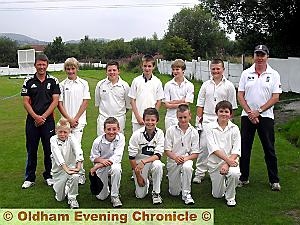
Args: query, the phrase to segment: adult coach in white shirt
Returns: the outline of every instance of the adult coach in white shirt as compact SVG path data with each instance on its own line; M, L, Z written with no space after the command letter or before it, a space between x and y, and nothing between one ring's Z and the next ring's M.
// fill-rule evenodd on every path
M273 107L279 100L280 93L282 93L280 78L279 73L270 67L270 66L267 62L269 55L269 49L264 45L259 45L255 47L254 54L254 64L249 68L243 71L240 79L238 91L238 100L243 109L241 117L241 137L242 143L240 165L241 173L239 187L249 183L249 172L251 151L255 133L257 130L263 148L267 167L270 186L273 191L280 191L281 187L280 187L278 174L277 159L275 151L274 118Z
M61 92L58 104L58 108L61 113L63 117L67 119L71 126L71 132L75 137L81 145L82 138L83 134L83 130L87 123L86 114L86 110L88 105L88 101L91 99L88 82L77 75L79 68L79 63L74 57L66 59L64 64L64 68L66 72L68 77L60 83L60 88ZM85 183L85 172L82 166L82 169L79 173L80 177L79 181L80 185Z
M107 78L99 81L96 86L95 91L95 106L99 108L99 115L97 119L97 136L104 134L104 121L109 117L115 117L119 122L120 128L120 132L124 133L126 118L126 113L130 106L130 98L128 97L129 87L128 83L123 80L119 75L120 74L119 65L120 64L116 61L107 62L106 69Z
M223 60L219 59L213 59L210 64L211 79L203 83L201 87L198 95L197 104L197 108L196 127L198 127L198 130L204 130L200 134L200 153L197 159L196 167L195 176L193 180L194 183L201 183L202 179L204 178L205 174L208 169L207 164L207 160L208 154L206 136L204 132L208 124L208 123L216 121L217 117L215 112L215 108L218 102L225 100L229 101L232 105L233 109L237 109L236 90L232 82L229 81L224 75L224 71L225 69Z

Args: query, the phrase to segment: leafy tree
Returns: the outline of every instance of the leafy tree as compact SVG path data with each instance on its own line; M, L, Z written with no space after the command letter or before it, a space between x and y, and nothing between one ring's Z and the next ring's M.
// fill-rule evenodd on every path
M87 61L92 61L96 60L96 55L97 51L96 50L96 46L97 40L89 39L89 38L87 35L83 38L85 39L81 39L79 45L79 50L80 54L79 55L80 59Z
M130 43L131 46L134 53L139 54L149 54L154 55L158 53L161 46L161 42L158 38L156 33L154 33L152 37L153 38L147 39L146 37L138 38L134 38Z
M79 53L80 55L79 48L79 44L70 43L66 43L65 47L66 51L66 56L67 58L72 57L76 57L74 58L79 59Z
M62 40L61 36L54 38L53 42L48 44L45 49L45 53L48 57L50 61L51 62L60 63L64 62L67 56L65 43Z
M209 11L202 6L198 5L193 8L186 8L182 9L179 13L175 14L172 19L169 20L168 30L166 34L166 38L177 36L186 40L191 46L195 50L194 57L200 57L205 58L217 55L224 50L224 44L229 41L224 32L220 27L218 21L214 19L210 11Z
M272 54L279 57L288 56L300 56L300 50L299 39L295 33L295 28L297 27L300 20L300 0L282 0L278 1L270 0L204 0L200 1L211 10L215 18L226 25L228 32L234 31L236 34L236 38L239 42L243 50L249 50L252 55L253 48L256 44L263 43L269 45Z
M185 60L191 60L193 55L193 50L186 40L177 36L173 36L175 37L165 38L163 41L161 52L166 60L174 60L178 58Z
M104 47L103 52L104 50L104 57L106 60L113 59L118 59L127 57L131 55L132 53L131 46L129 43L125 42L124 43L124 39L116 39L118 40L113 40L105 44Z
M17 65L17 53L18 47L17 42L5 37L0 37L0 66L5 66L16 67Z

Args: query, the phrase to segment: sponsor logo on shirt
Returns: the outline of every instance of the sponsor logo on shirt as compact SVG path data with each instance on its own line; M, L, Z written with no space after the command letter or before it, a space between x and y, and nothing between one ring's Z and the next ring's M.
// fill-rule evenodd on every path
M248 81L253 81L255 79L252 75L252 77L248 76L247 80L248 78Z
M34 84L32 84L31 88L36 88L38 87Z
M155 153L154 152L155 147L153 146L146 146L142 147L142 154L151 156Z

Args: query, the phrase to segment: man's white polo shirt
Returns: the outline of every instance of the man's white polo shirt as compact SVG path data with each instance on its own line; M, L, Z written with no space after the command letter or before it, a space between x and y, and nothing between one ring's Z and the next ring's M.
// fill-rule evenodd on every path
M258 76L255 70L255 63L251 67L243 71L240 79L238 91L241 91L245 92L244 97L249 107L253 110L255 110L266 103L271 98L273 93L282 93L280 78L279 73L273 69L267 63L267 68L265 72L263 72L258 78ZM274 115L273 111L274 105L267 110L260 114L263 117L268 117L274 119ZM242 116L247 116L247 114L243 109Z

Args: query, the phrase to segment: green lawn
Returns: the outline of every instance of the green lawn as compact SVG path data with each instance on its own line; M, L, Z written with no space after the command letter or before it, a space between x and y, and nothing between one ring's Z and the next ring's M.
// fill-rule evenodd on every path
M299 149L290 144L281 134L276 133L276 145L279 162L279 173L281 180L282 192L270 192L264 158L260 143L256 137L251 162L251 172L250 183L247 187L237 189L237 206L233 208L227 208L224 199L214 199L211 195L211 183L208 175L202 184L192 184L192 193L196 205L185 206L180 197L171 197L168 193L167 180L164 176L162 184L163 205L153 206L149 196L142 200L136 199L134 193L134 183L130 181L131 171L128 158L127 149L125 149L123 160L123 172L120 193L124 208L213 208L215 212L215 224L287 224L300 224L300 218L300 180L299 175L300 153ZM23 81L22 79L8 79L8 77L0 77L0 123L1 133L0 140L1 146L0 169L1 167L0 208L68 208L66 202L56 202L53 190L45 185L42 178L43 164L41 147L39 151L36 186L27 190L21 190L21 184L23 184L26 155L24 130L26 113L22 104L22 99L19 94ZM96 120L98 112L94 105L94 91L97 81L104 78L104 70L85 70L78 74L89 82L92 97L87 112L88 121L83 138L83 147L85 159L85 168L87 172L91 166L89 156L92 143L96 135ZM102 201L97 200L89 192L89 181L80 187L78 200L81 208L112 208L109 199ZM131 132L131 110L127 115L127 127L125 135L128 143ZM137 74L122 73L122 78L130 83ZM158 127L163 128L165 110L163 106L160 111L161 117ZM60 80L66 78L63 72L52 73ZM196 99L200 86L200 82L194 82ZM160 75L163 84L171 78L166 75ZM195 103L191 110L195 115ZM59 117L58 111L55 118ZM162 161L166 161L165 156Z

